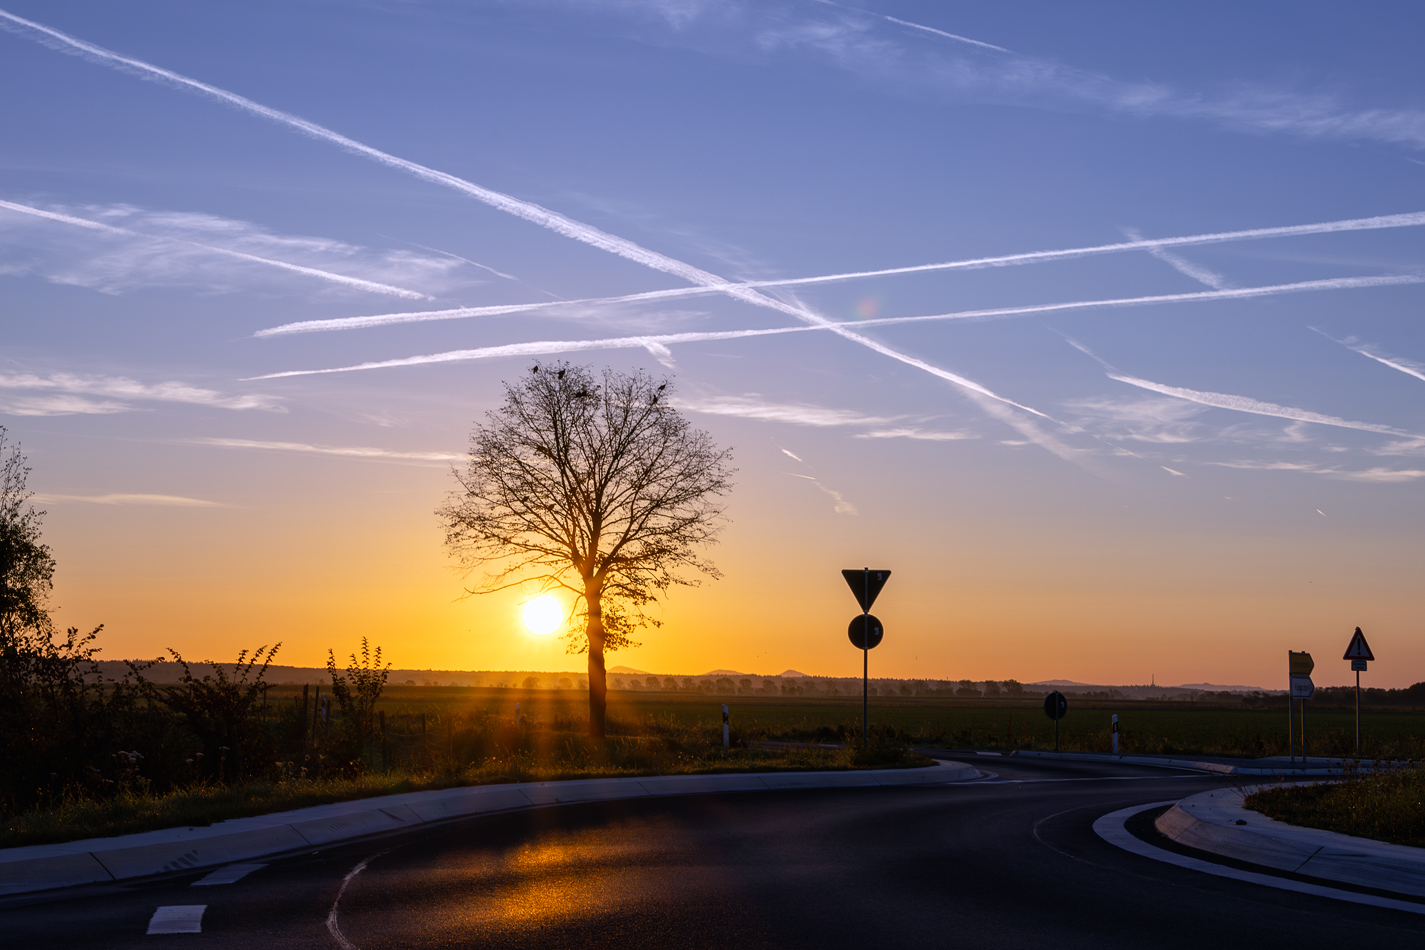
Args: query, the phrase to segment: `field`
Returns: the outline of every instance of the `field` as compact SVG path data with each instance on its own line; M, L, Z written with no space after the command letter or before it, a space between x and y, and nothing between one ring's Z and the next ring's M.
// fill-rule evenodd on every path
M1259 708L1236 703L1070 700L1069 713L1058 725L1061 750L1109 752L1111 715L1120 716L1120 752L1254 757L1288 754L1285 707ZM747 741L845 742L860 734L860 700L648 692L611 692L609 704L610 734L639 735L700 731L720 739L721 704L730 706L733 736ZM1054 748L1054 723L1043 714L1041 699L956 700L938 697L872 697L870 709L871 735L881 734L920 745L1001 751ZM425 745L437 740L447 723L457 732L463 723L513 717L516 702L527 721L573 724L584 717L585 694L577 691L405 686L388 688L378 708L386 711L390 736L406 748L420 732L420 716L425 715ZM1425 760L1425 709L1370 710L1362 715L1362 751L1366 757ZM1354 712L1343 708L1316 709L1307 704L1308 754L1348 756L1354 753ZM273 687L271 701L290 700L292 687Z
M337 705L303 703L302 686L271 686L251 723L266 750L248 757L237 781L219 782L193 775L159 790L149 779L149 766L117 763L102 785L59 789L28 810L9 816L0 830L0 847L120 834L231 818L376 795L473 784L701 772L841 769L929 764L903 750L920 747L1005 751L1054 748L1054 728L1037 698L981 700L934 697L876 697L870 708L870 749L860 751L861 705L849 697L722 696L689 692L617 692L610 694L608 742L595 744L586 738L587 695L580 691L390 685L377 704L372 731L356 745ZM1071 699L1068 715L1059 725L1062 750L1109 752L1111 715L1120 715L1120 752L1254 757L1287 753L1285 709L1244 705ZM1364 754L1370 758L1425 759L1425 710L1372 710L1363 717ZM1308 709L1308 751L1314 755L1349 755L1353 748L1353 716L1349 709ZM140 749L146 762L181 755L181 749ZM729 705L732 747L723 749L721 705Z

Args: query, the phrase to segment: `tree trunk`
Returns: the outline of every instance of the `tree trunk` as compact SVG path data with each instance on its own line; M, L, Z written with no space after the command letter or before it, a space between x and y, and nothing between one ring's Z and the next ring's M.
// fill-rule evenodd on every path
M600 741L605 738L607 689L604 656L604 630L601 605L601 589L591 586L586 586L587 619L586 634L588 643L589 717L589 737Z

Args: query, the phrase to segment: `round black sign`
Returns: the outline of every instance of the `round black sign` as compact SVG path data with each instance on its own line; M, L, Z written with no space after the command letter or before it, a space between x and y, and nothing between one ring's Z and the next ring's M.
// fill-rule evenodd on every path
M1057 720L1062 719L1067 713L1067 701L1063 694L1055 690L1045 697L1044 706L1044 712L1050 719Z
M882 640L884 632L880 621L872 615L864 614L855 617L849 624L848 635L851 642L857 649L868 649L876 647Z

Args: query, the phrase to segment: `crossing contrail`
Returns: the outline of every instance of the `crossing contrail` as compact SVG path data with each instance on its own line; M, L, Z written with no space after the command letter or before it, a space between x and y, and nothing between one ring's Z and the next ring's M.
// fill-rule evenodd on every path
M1385 275L1376 277L1332 278L1264 286L1184 293L1075 301L958 311L941 314L867 319L844 325L862 327L933 321L991 319L1030 314L1101 308L1112 308L1174 303L1248 298L1343 289L1355 289L1425 282L1425 277L1417 275ZM668 290L619 297L526 304L518 304L465 308L455 311L431 311L402 314L390 314L293 323L258 331L254 336L263 337L436 320L499 315L571 305L624 302L661 299L669 295Z
M294 129L310 137L334 144L345 150L422 179L454 189L488 205L569 238L754 305L777 310L809 324L825 328L850 341L1004 403L1027 409L959 375L945 371L836 325L805 308L789 305L713 274L545 208L475 184L464 179L384 152L300 117L261 104L240 95L92 44L54 29L0 10L0 26L22 33L34 34L45 45L151 79L202 94L225 104Z
M1088 247L978 258L932 264L800 278L778 279L670 289L608 297L386 314L297 322L257 331L256 336L263 337L299 333L357 329L394 324L491 316L579 305L602 305L656 301L724 292L731 288L759 289L820 284L864 278L941 270L969 269L1026 264L1088 256L1160 249L1167 247L1425 225L1425 212L1419 212L1291 226L1131 241ZM865 326L875 321L862 321Z
M152 235L91 220L8 201L0 200L0 207L15 212L100 232L179 244L200 249L212 253L310 276L362 290L410 299L433 299L428 295L386 284L258 256L237 251L166 236Z

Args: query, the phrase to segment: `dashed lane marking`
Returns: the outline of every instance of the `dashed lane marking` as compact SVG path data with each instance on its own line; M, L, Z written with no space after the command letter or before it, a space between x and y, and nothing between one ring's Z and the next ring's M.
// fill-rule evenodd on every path
M170 905L157 908L148 925L147 934L200 933L202 917L207 905Z
M266 864L255 863L253 864L233 864L217 869L201 879L195 882L190 886L205 886L231 884L251 873L267 866Z

